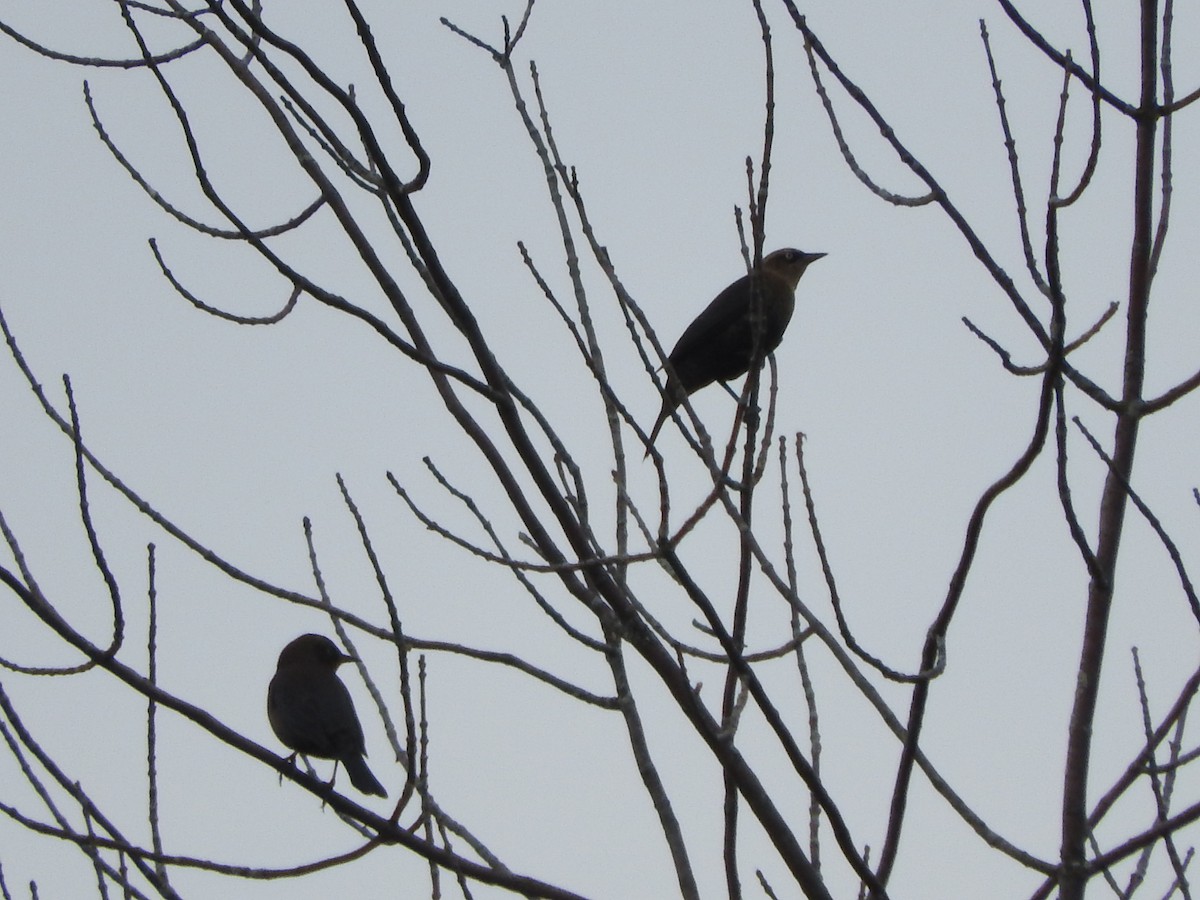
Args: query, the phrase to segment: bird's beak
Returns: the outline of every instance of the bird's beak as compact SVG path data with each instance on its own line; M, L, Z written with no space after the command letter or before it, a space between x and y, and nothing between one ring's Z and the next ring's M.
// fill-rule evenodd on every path
M359 658L355 656L351 655L347 655L343 654L339 660L339 665L349 662L358 662Z
M809 258L809 262L815 261L828 255L824 252L814 252L807 254Z

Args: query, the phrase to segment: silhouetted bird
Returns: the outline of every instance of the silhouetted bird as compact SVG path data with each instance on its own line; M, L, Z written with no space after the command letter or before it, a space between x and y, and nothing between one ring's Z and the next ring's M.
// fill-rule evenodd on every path
M757 283L757 293L762 303L756 302L750 275L745 275L725 288L685 330L670 353L666 367L666 386L661 410L649 436L651 446L667 418L686 396L716 381L725 382L746 374L755 358L763 359L778 347L793 313L796 287L808 265L826 255L784 248L763 257Z
M267 704L268 717L273 730L282 743L299 754L335 760L343 764L354 786L363 793L386 796L385 790L366 765L364 735L349 692L336 673L338 665L357 658L342 653L329 638L315 634L306 634L295 639L281 651L276 672L269 685Z

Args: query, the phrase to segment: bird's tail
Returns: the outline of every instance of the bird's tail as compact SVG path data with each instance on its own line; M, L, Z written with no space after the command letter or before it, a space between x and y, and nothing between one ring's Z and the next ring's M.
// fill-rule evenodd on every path
M387 796L385 789L370 770L362 756L352 755L343 758L341 761L353 785L362 793L383 797Z

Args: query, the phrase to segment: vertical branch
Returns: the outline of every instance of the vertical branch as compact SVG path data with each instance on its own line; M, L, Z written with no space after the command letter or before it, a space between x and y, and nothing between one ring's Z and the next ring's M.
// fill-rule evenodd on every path
M751 317L754 348L741 402L744 406L746 430L739 504L743 527L739 534L739 559L738 582L731 629L732 643L739 657L744 650L753 559L753 554L748 532L751 522L755 476L756 427L758 423L757 407L763 358L761 347L765 334L765 315L757 275L760 270L765 239L765 220L774 130L774 63L770 29L760 0L753 0L763 42L765 66L765 99L764 142L757 191L749 197L753 248L751 276ZM724 833L724 859L728 896L733 900L742 897L737 860L738 787L731 771L725 770ZM722 725L726 740L733 741L736 729L738 688L741 681L732 659L727 670L722 701Z
M804 637L801 627L798 604L792 603L790 607L792 638L795 644L795 658L808 713L809 742L813 773L820 778L821 746L819 720L815 693L804 650ZM781 436L779 440L779 457L781 488L781 508L783 520L785 557L787 564L788 585L794 596L798 596L799 590L792 535L793 527L787 471L786 438ZM809 853L815 869L820 869L820 806L815 795L810 795L809 808ZM803 434L797 433L795 439L797 462L802 482L806 481L803 458Z
M765 220L774 133L774 71L773 52L770 28L761 4L761 0L752 0L760 27L764 49L765 71L765 116L763 138L763 147L757 196L751 199L751 223L754 246L754 263L756 268L760 264L765 236Z
M1162 45L1160 57L1160 67L1162 83L1162 107L1164 111L1162 119L1161 164L1160 180L1161 186L1161 199L1158 219L1150 262L1150 278L1156 273L1168 230L1173 192L1172 184L1173 136L1173 114L1170 110L1174 102L1175 94L1172 67L1173 0L1164 0L1162 20Z
M157 713L158 705L154 696L147 697L147 738L148 814L153 851L161 857L163 852L158 801L157 729ZM148 632L147 636L148 654L147 678L151 685L157 685L157 637L158 631L155 545L151 543L148 547ZM159 877L164 883L168 882L168 868L159 858L154 864Z
M747 533L751 524L754 489L755 425L757 418L751 405L747 408L742 478L738 510L745 527L739 534L738 582L730 635L738 657L744 652L753 557ZM731 900L742 897L736 856L737 845L738 789L731 772L725 771L724 835L724 858L727 888ZM722 702L722 726L726 740L733 742L736 730L739 705L737 701L740 680L735 662L731 659L727 669ZM746 401L749 405L756 400L759 368L753 366L747 377Z
M1141 415L1146 345L1146 326L1152 268L1154 176L1157 126L1160 113L1157 105L1158 25L1157 0L1140 0L1141 99L1134 115L1136 129L1133 238L1131 248L1126 344L1123 371L1123 390L1114 430L1113 464L1106 477L1100 504L1096 558L1098 569L1090 578L1086 614L1073 709L1069 723L1063 792L1060 900L1082 900L1086 883L1087 797L1088 772L1092 751L1092 737L1124 518L1129 496L1123 485L1130 482Z
M415 768L416 776L421 787L423 828L428 842L432 843L434 834L433 821L428 805L426 788L429 780L429 741L427 707L427 672L425 655L420 655L418 659L418 683L420 740L417 764ZM440 870L433 860L429 860L431 896L437 897L441 896L440 883Z

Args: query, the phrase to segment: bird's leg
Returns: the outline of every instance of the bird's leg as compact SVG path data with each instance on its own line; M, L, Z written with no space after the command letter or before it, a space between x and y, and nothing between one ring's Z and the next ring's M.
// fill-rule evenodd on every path
M333 772L328 782L325 783L330 790L333 790L336 778L339 760L335 760ZM327 807L327 800L323 798L321 806L322 811Z
M737 391L726 382L720 382L721 385L737 403L739 407L746 407L745 412L745 416L753 415L755 410L757 409L757 405L744 402L743 392Z
M298 752L294 752L285 758L283 763L296 767ZM279 774L279 784L282 785L282 770Z

